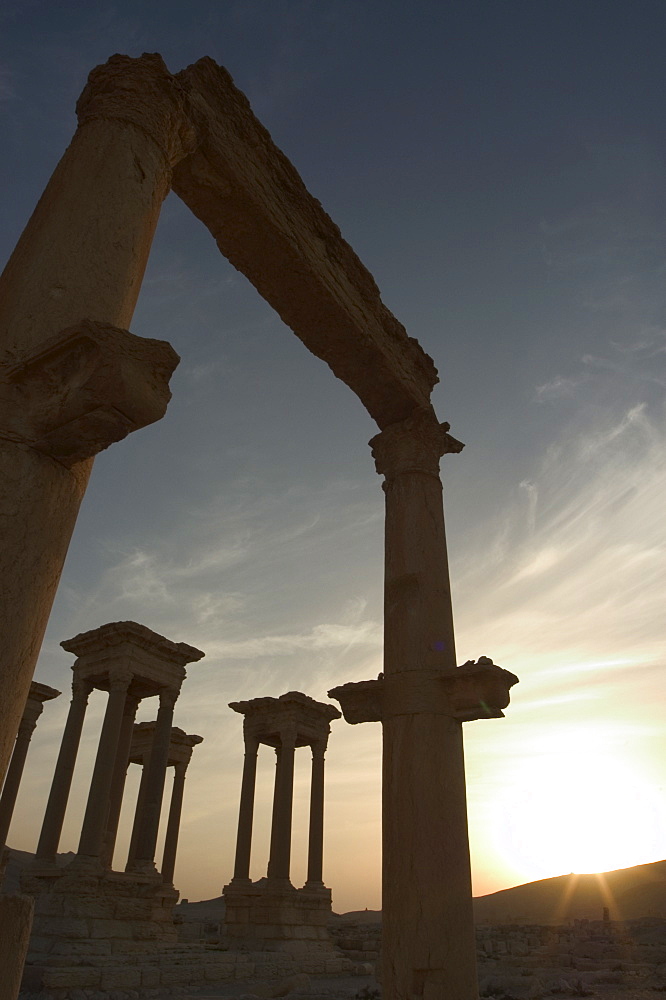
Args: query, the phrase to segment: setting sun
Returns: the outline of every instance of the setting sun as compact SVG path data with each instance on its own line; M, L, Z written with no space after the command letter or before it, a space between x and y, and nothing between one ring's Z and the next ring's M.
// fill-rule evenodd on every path
M623 747L620 752L610 732L600 728L589 731L581 729L562 729L535 745L530 756L518 766L513 793L504 796L496 811L501 817L498 833L502 853L514 869L535 872L530 877L543 877L557 873L597 873L648 862L663 853L664 808L657 790L650 784L645 767Z

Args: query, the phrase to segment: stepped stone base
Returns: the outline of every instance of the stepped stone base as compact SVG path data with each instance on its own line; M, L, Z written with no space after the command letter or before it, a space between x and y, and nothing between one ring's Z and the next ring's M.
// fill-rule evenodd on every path
M158 874L129 874L84 867L78 858L64 869L31 869L22 875L22 888L35 898L35 912L27 960L28 965L57 968L72 964L72 958L107 958L117 953L138 955L158 951L177 942L177 933L173 921L172 910L178 899L178 892L164 883Z
M300 953L311 951L333 952L333 947L327 927L332 911L330 890L323 885L298 889L289 884L278 885L265 878L255 882L232 882L224 887L223 896L226 905L225 928L230 947L247 946L256 951L264 950Z
M167 993L174 988L204 987L208 985L256 978L273 980L299 973L337 975L350 974L354 969L353 964L336 952L328 954L324 952L294 955L284 952L222 951L198 945L174 947L154 955L117 954L109 957L82 957L76 965L71 957L67 965L47 967L26 966L22 988L25 992L34 993L42 990L57 1000L65 1000L72 995L79 997L78 991L136 991L141 994L160 989Z

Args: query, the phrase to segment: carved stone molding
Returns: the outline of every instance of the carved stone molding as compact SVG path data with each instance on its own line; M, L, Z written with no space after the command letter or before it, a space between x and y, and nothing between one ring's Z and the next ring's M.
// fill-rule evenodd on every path
M42 343L39 347L17 359L7 360L0 365L0 436L26 444L68 466L91 457L132 432L161 418L171 397L167 384L180 358L167 342L139 337L111 325L84 320Z
M439 423L430 411L417 411L414 415L403 421L390 425L369 441L378 474L384 475L387 481L404 472L419 471L439 476L439 459L446 453L459 453L464 447L463 443L454 438L448 433L450 425L446 423Z
M433 671L406 671L373 680L347 683L327 691L329 696L339 701L345 720L351 724L379 721L400 715L439 714L462 721L470 721L486 718L501 718L510 700L509 689L519 681L515 675L496 665L487 657L480 657L478 661L469 661L453 670Z

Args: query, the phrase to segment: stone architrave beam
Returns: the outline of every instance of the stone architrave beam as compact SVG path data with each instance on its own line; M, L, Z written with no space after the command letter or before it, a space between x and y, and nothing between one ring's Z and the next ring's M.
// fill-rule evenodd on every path
M307 190L298 173L254 115L245 95L236 88L229 73L209 58L203 58L175 76L187 94L190 119L197 135L197 148L174 168L172 188L211 232L224 256L250 280L310 351L327 363L334 373L354 391L381 428L407 417L416 409L430 410L430 394L438 379L434 363L382 302L375 281L318 202Z

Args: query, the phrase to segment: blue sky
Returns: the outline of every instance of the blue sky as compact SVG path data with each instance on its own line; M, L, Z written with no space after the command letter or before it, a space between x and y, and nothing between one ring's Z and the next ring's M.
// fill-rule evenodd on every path
M74 107L89 70L115 52L160 51L173 72L206 54L227 67L260 118L377 280L385 302L432 356L441 374L434 405L467 448L442 463L459 661L484 654L521 676L505 720L466 725L471 844L477 893L580 867L616 867L660 858L666 821L663 726L658 703L664 680L663 606L666 593L663 504L666 470L664 391L666 385L663 4L642 2L405 2L67 3L8 0L0 12L0 110L3 133L1 258L6 260L75 127ZM131 618L207 652L192 668L177 709L176 724L204 736L190 769L176 883L190 899L217 895L230 874L241 767L240 724L228 701L298 688L320 699L334 683L374 676L381 667L383 496L366 443L377 428L350 391L310 354L219 252L201 225L172 194L166 201L131 331L169 340L182 356L166 418L99 455L77 527L35 677L65 690L71 661L58 642L107 621ZM379 905L380 734L377 726L353 727L335 723L328 753L327 876L337 909ZM65 696L47 706L33 744L9 843L30 850L36 839L67 706ZM62 848L75 849L103 706L101 695L91 705ZM270 759L261 760L254 874L263 875L268 829ZM299 762L294 833L295 878L302 877L307 793L305 760ZM131 774L116 863L126 839L137 775ZM155 717L149 701L140 718Z

